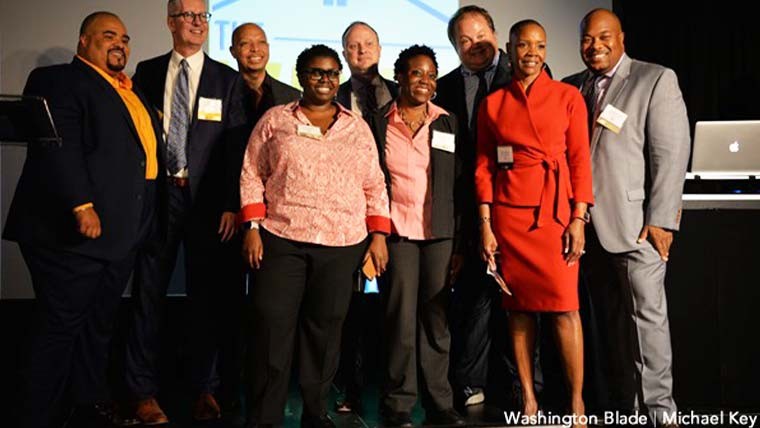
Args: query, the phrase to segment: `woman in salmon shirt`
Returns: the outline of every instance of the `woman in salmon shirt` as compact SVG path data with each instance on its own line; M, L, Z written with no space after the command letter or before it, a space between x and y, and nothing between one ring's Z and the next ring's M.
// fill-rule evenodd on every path
M446 374L449 366L450 335L448 330L447 311L450 293L449 280L458 268L450 263L458 231L455 207L455 185L458 172L456 150L457 121L454 116L431 101L437 87L438 65L434 51L426 46L415 45L401 51L394 67L395 77L399 84L399 96L369 120L378 148L380 163L384 172L390 201L391 234L388 238L389 270L387 286L383 288L385 311L384 323L386 362L385 383L381 400L382 425L386 427L405 428L413 426L411 414L420 392L427 426L463 426L466 422L453 407L453 393Z
M507 50L511 61L513 73L511 85L489 95L481 105L478 117L478 134L476 168L476 191L479 203L483 260L495 264L497 247L501 251L500 267L513 296L504 295L503 305L509 312L509 330L523 393L523 416L531 416L537 413L538 407L533 386L533 353L536 328L533 312L542 312L554 331L570 394L570 410L577 416L585 414L582 393L583 369L583 347L578 296L578 263L584 247L584 227L588 220L587 207L593 202L590 157L585 103L577 88L551 79L544 69L546 34L542 26L534 20L524 20L512 25Z

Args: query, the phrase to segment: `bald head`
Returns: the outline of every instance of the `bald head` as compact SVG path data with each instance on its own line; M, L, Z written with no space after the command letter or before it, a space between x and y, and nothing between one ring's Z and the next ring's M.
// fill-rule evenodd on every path
M238 70L242 73L263 73L269 60L269 47L267 37L264 31L259 25L252 23L244 23L239 26L233 31L230 52L236 60L238 64Z
M110 12L104 11L98 11L92 13L85 17L80 26L80 30L79 35L82 36L90 32L93 24L98 18L107 17L114 18L118 20L120 18L115 14Z
M614 27L620 32L622 32L622 25L617 15L613 12L607 9L598 8L590 11L585 15L581 21L580 26L581 35L583 34L592 19L598 19L609 20L609 24Z
M246 33L253 32L260 33L265 35L264 30L258 25L254 23L244 23L235 28L232 34L231 45L234 46L239 42L242 33Z
M594 9L585 15L580 24L580 50L581 56L587 68L596 73L604 74L609 72L617 65L625 50L624 45L624 36L620 20L613 12L606 9Z
M125 68L130 51L129 46L130 38L124 25L117 15L109 12L96 12L86 17L80 27L80 33L77 54L111 76L117 76Z

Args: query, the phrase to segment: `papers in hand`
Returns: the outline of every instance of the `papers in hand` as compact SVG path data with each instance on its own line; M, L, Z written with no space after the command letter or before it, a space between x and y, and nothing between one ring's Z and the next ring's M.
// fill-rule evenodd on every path
M496 260L492 256L487 265L486 273L492 277L493 277L496 282L499 286L503 292L512 297L512 293L509 289L504 279L498 271Z
M366 261L363 264L362 269L361 269L364 276L368 279L374 279L377 275L377 271L371 257L368 257Z

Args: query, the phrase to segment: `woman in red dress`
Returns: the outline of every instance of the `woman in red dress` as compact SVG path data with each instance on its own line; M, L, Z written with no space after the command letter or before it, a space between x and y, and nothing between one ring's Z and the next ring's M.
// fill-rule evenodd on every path
M482 255L485 261L496 264L495 254L498 247L501 254L500 267L513 296L504 295L503 304L509 312L509 330L523 393L523 416L536 415L538 407L533 386L532 367L536 325L533 312L542 312L554 331L570 393L570 410L577 416L585 414L582 393L583 369L583 348L578 296L578 263L584 247L584 226L588 221L587 208L593 201L586 105L577 88L552 80L544 69L547 37L542 26L532 19L513 24L507 49L512 65L512 84L489 95L479 109L476 169L476 192L480 204Z

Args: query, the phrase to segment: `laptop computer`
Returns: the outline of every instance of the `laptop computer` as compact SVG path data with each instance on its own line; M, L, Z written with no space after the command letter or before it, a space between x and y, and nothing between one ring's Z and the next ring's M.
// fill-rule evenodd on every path
M756 121L701 121L696 123L695 129L692 159L691 172L696 175L760 175L760 120Z

